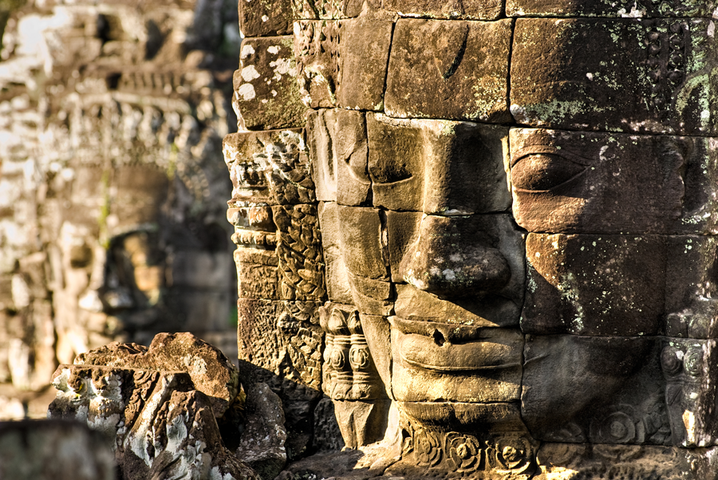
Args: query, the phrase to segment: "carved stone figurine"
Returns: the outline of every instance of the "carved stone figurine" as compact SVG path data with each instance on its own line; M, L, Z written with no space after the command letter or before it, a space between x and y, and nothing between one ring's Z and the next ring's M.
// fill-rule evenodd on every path
M715 374L717 250L716 111L715 1L531 0L448 2L416 0L367 2L294 2L294 59L286 53L289 75L277 75L279 40L288 30L268 30L256 20L264 7L245 6L240 19L246 38L235 82L235 106L248 128L278 131L238 133L225 138L225 153L235 184L230 218L239 233L271 227L261 239L272 238L274 203L245 189L250 169L256 177L287 168L265 162L262 172L249 162L264 150L283 150L280 129L305 127L299 150L307 149L314 195L290 202L316 208L323 252L313 269L294 268L297 278L325 276L326 290L315 289L314 301L325 301L323 389L333 400L346 445L368 443L356 433L394 424L390 417L397 412L402 459L385 472L409 477L540 478L715 478L718 468L712 458L718 438ZM353 412L362 412L370 396L353 396L361 376L350 355L367 341L373 371L393 405L372 416L346 415L348 395L356 402ZM288 298L268 287L275 277L241 277L250 251L246 233L239 250L240 297L267 301ZM244 360L283 376L279 363L247 355ZM300 121L293 110L297 97L311 110ZM240 314L240 329L251 330L250 313ZM272 249L253 232L254 248ZM265 266L284 261L264 252ZM287 115L273 116L285 102Z

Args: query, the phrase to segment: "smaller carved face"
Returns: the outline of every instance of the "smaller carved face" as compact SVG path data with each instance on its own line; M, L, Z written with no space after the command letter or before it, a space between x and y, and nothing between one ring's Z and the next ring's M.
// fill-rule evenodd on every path
M165 311L171 303L167 296L173 277L171 262L172 248L167 245L161 208L168 191L168 176L156 167L122 167L105 173L101 168L83 167L75 168L75 180L63 194L68 197L58 237L53 247L56 283L53 294L58 336L57 360L70 364L75 355L97 346L116 340L138 340L134 334L143 329L156 330L168 315ZM172 234L179 239L187 237L176 227Z

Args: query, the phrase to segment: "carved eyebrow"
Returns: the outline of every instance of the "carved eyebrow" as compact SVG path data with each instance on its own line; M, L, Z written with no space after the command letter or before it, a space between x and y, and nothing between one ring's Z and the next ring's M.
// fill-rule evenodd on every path
M597 161L591 158L577 154L566 148L549 145L528 145L512 153L512 158L510 164L511 168L515 166L519 161L528 156L539 154L549 154L558 156L583 166L591 166L597 164Z

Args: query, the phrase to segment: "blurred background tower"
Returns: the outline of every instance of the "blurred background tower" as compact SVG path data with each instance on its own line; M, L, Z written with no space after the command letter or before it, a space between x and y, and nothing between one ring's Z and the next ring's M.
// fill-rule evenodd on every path
M43 416L49 399L39 398L58 362L70 363L76 354L115 340L148 343L158 331L191 331L224 349L229 358L236 358L236 283L225 211L231 188L221 153L221 138L236 129L236 119L230 106L232 75L241 43L235 2L220 0L142 2L138 1L0 1L0 384L0 418L18 418L28 413Z

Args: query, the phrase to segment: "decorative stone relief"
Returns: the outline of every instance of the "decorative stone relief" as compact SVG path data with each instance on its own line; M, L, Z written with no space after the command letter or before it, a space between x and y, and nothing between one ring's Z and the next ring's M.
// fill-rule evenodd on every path
M405 473L411 475L423 474L423 478L431 478L431 474L438 475L443 471L451 471L456 478L501 478L524 479L532 478L535 468L535 459L536 445L521 436L512 435L479 437L472 435L455 432L445 432L441 430L419 428L412 431L404 446L404 456L415 468L403 470L391 466L389 470L392 474Z
M259 382L266 383L281 399L285 411L287 434L286 448L289 459L297 458L313 446L312 432L315 422L329 422L325 419L315 418L314 409L321 397L322 350L324 341L317 310L325 298L324 267L314 185L310 175L308 157L301 130L239 133L226 138L224 144L225 157L234 186L227 216L236 229L232 239L237 245L235 256L239 278L238 323L239 357L243 372L242 382L249 388Z
M232 437L240 434L236 409L241 407L237 370L221 352L190 334L157 335L149 348L134 344L111 344L78 357L73 365L61 365L54 375L53 384L59 392L49 408L48 417L79 420L112 439L115 461L122 479L146 477L187 476L208 480L217 476L235 479L259 479L251 469L226 448L220 426Z
M359 312L350 307L328 302L320 311L320 323L325 333L325 341L322 388L327 396L333 400L335 414L347 448L354 448L381 440L386 429L387 413L389 402L372 358L359 316Z

